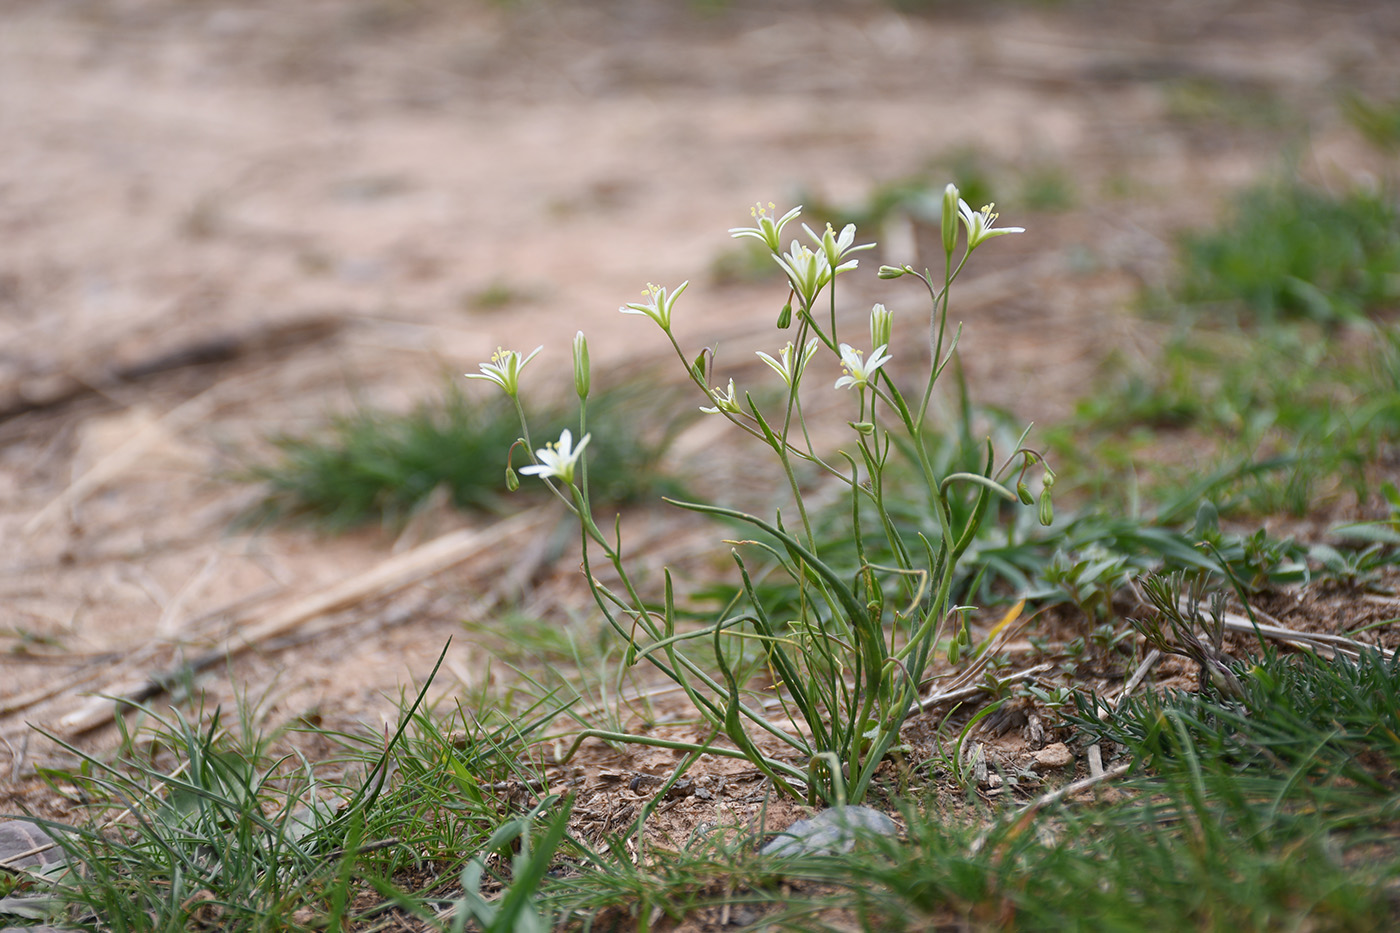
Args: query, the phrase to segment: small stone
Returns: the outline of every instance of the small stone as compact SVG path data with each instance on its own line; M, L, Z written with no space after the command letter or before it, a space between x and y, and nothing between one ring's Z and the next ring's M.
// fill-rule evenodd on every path
M1048 745L1036 753L1033 758L1034 766L1037 770L1050 770L1062 768L1071 765L1074 760L1073 755L1067 746L1061 742L1057 742Z
M849 805L829 808L810 819L795 822L785 831L764 845L761 850L762 854L789 856L815 854L831 854L848 852L853 848L857 835L862 834L894 836L898 828L887 815L867 807Z

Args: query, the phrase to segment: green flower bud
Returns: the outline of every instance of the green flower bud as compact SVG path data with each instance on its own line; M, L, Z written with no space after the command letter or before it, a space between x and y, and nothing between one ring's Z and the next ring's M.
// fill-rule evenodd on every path
M848 422L849 426L860 434L868 436L874 433L875 425L870 422Z
M910 272L909 267L898 267L886 265L881 265L878 270L877 277L881 279L896 279Z
M506 486L509 492L513 492L517 491L520 485L520 481L516 472L509 464L506 469Z
M1042 484L1045 490L1050 490L1055 485L1056 475L1047 466L1047 468L1042 478Z
M1018 481L1016 488L1017 494L1022 504L1029 506L1035 504L1035 499L1028 486L1024 481Z
M891 342L892 326L892 312L888 311L883 304L876 303L872 308L870 319L871 347L889 346Z
M1048 487L1042 491L1039 502L1039 521L1042 526L1050 526L1053 522L1053 507L1052 498Z
M573 344L574 381L577 395L581 400L586 398L589 393L591 379L589 353L586 339L584 334L581 330L576 333Z
M792 305L790 300L781 309L777 322L778 329L785 329L791 324L792 310Z
M959 191L954 184L950 183L946 186L942 201L941 212L941 229L943 245L946 254L951 255L956 246L957 238L957 221L959 214Z
M691 366L691 373L696 380L701 383L706 383L708 380L707 365L707 358L710 352L709 348L704 348L697 356Z

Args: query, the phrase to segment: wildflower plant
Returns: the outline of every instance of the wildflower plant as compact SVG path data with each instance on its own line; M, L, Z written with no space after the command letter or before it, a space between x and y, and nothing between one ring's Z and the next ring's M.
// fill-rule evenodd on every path
M767 451L791 495L795 521L779 509L770 519L713 504L667 500L681 508L749 525L760 540L730 542L742 592L713 622L697 627L680 626L669 571L660 604L643 600L624 558L620 524L608 535L594 521L583 452L588 439L586 342L575 340L575 383L580 400L579 444L569 432L534 453L534 464L520 469L547 482L580 520L585 575L602 615L626 645L625 664L648 663L680 685L711 731L705 742L691 743L596 729L581 734L687 750L682 770L704 752L747 759L781 790L799 800L859 803L917 704L928 670L941 651L955 662L966 638L948 631L969 608L950 605L955 570L987 519L994 498L1036 507L1048 524L1054 472L1045 467L1038 500L1028 489L1024 475L1044 458L1021 438L998 468L990 439L976 451L977 469L938 474L930 453L938 441L926 416L936 384L956 351L959 331L947 329L949 290L975 249L995 236L1021 232L1017 227L992 228L996 215L988 208L974 212L949 184L944 195L944 269L940 277L905 266L881 266L880 279L914 278L931 299L927 363L920 396L907 399L893 375L923 362L907 343L894 342L894 313L879 303L872 308L868 350L843 341L837 329L837 277L859 267L856 229L804 229L812 242L782 249L782 228L801 214L797 207L779 217L773 205L754 207L755 226L729 232L763 242L789 278L790 292L778 326L796 331L777 355L757 354L782 379L786 400L767 412L729 379L726 390L711 386L716 354L708 347L691 357L671 327L676 300L684 290L649 285L642 300L619 310L648 317L660 328L706 403L701 410L725 419ZM824 350L843 374L810 390L851 393L851 439L833 456L814 446L801 406L803 382ZM815 537L797 474L800 465L816 469L848 490L855 554L826 546ZM902 532L885 500L884 474L895 457L906 458L921 477L935 535ZM775 717L754 701L731 660L740 643L758 646L782 713ZM791 617L776 617L758 596L754 556L787 576L800 595ZM619 581L606 585L593 571L599 554Z

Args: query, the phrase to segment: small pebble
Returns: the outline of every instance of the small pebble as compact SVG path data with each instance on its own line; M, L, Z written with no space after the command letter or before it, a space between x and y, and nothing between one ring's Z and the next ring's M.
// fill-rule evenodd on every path
M848 805L826 809L809 820L797 821L781 834L764 845L761 850L762 854L791 856L809 854L830 854L850 852L858 834L867 834L893 836L897 833L897 827L887 815L868 807Z
M1037 770L1050 770L1062 768L1071 765L1074 760L1073 755L1067 746L1062 741L1048 745L1036 753L1033 758L1034 766Z

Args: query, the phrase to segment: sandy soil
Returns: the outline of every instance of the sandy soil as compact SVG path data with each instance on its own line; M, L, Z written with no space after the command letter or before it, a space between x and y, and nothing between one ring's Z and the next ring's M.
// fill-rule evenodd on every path
M455 636L435 689L442 695L481 685L487 653L461 627L558 516L544 511L494 530L486 520L440 513L400 538L374 530L329 539L299 528L239 529L235 521L259 494L228 474L266 452L270 433L303 433L358 404L399 409L437 391L442 374L471 370L497 346L547 347L529 374L545 382L567 375L569 337L584 328L600 373L647 366L667 349L646 321L616 313L647 283L693 282L677 311L679 333L693 347L720 341L720 373L754 373L751 349L778 349L770 324L784 296L778 285L720 285L707 272L754 201L859 203L878 185L972 153L1006 186L1002 219L1031 229L981 252L955 312L970 323L962 349L977 392L1029 420L1064 415L1111 351L1149 357L1158 335L1126 310L1140 286L1164 276L1174 230L1209 222L1227 192L1280 165L1281 152L1307 125L1306 169L1327 182L1366 179L1381 169L1335 112L1342 88L1389 93L1400 84L1400 7L1386 2L1212 2L931 5L914 15L881 3L692 4L638 0L593 4L338 0L307 3L23 0L0 10L0 652L0 774L18 783L56 751L30 724L98 749L111 739L110 709L87 695L122 691L205 651L248 648L192 677L209 706L241 695L260 700L271 722L309 714L332 726L379 725ZM850 277L842 312L858 321L877 297L914 315L918 297L874 281L877 262L931 262L926 231L902 226L869 233L894 245ZM1047 165L1065 174L1077 194L1070 210L1032 215L1016 204L1017 179ZM562 619L583 600L572 566L539 569L533 610ZM439 567L414 546L472 528ZM478 307L492 289L513 299L494 311Z

